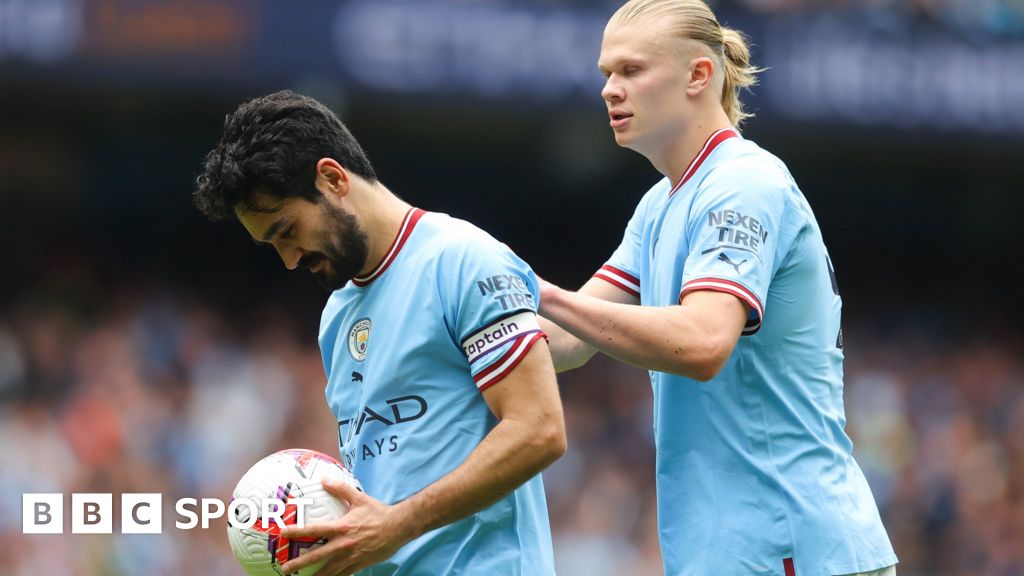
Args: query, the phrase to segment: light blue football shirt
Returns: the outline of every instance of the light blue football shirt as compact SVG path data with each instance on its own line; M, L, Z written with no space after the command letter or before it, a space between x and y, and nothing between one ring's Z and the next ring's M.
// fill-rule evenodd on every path
M627 227L622 244L596 275L639 297L642 305L673 306L689 291L714 290L733 294L750 305L751 315L736 348L719 375L705 383L662 372L649 372L653 387L659 526L666 575L729 575L828 576L874 570L897 562L869 487L852 454L852 444L844 429L841 302L828 254L811 208L782 162L732 130L714 132L674 189L666 178L643 197Z
M400 502L454 470L498 423L480 393L509 373L542 335L535 316L538 299L537 280L531 269L508 249L480 229L446 215L411 209L386 257L370 275L353 280L330 296L321 318L320 344L327 377L326 400L337 418L341 457L369 495L388 503ZM551 536L541 475L537 475L490 507L454 523L428 533L405 545L388 561L358 573L362 576L403 575L554 575Z

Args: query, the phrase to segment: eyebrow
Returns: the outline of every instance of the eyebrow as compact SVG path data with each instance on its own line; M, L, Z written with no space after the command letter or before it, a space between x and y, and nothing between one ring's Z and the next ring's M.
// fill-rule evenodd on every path
M282 217L279 217L271 224L263 235L262 240L264 242L269 242L277 233L283 226L286 220Z
M604 73L610 70L619 67L632 66L645 66L649 60L642 56L629 56L627 57L621 57L604 62L598 61L597 68Z

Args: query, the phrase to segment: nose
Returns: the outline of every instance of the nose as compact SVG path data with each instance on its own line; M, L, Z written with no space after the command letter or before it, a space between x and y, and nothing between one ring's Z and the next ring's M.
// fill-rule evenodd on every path
M601 93L602 98L609 103L616 103L620 102L624 99L625 95L621 85L617 82L614 73L607 78Z
M304 252L300 247L290 246L279 242L274 244L275 247L287 270L292 270L296 269L304 254Z

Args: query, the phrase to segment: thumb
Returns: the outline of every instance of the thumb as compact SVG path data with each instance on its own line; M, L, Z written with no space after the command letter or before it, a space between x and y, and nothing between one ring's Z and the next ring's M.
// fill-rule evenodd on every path
M333 478L323 478L322 483L325 490L330 494L344 501L351 507L364 502L367 497L364 493L345 481Z

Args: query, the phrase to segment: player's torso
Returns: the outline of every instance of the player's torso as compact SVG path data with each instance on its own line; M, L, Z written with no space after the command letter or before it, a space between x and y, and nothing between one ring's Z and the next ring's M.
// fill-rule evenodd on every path
M772 279L764 300L763 326L756 334L741 337L725 366L714 380L704 383L660 372L651 372L654 395L659 487L659 511L666 567L688 574L719 573L782 574L782 558L794 556L793 539L816 539L820 546L804 552L802 559L843 562L845 550L830 559L828 549L848 536L845 530L831 531L837 517L845 517L860 505L874 511L874 503L852 456L850 441L843 430L842 351L837 346L841 305L818 226L803 195L792 185L775 246L759 245L762 224L738 207L731 213L697 213L693 202L709 171L728 168L731 155L750 153L749 144L738 139L722 145L684 186L669 197L667 183L661 196L650 199L642 241L641 300L646 305L663 306L677 304L690 251L737 247L745 254L752 250L774 250ZM689 246L692 227L713 227L714 246ZM880 524L870 517L858 526L867 526L872 544L885 540ZM673 487L687 486L684 498ZM776 160L766 153L765 163Z
M334 294L326 307L321 327L321 344L325 355L330 354L330 370L326 393L329 406L337 418L339 447L344 461L372 495L387 502L399 501L440 477L458 465L496 423L468 373L466 360L447 326L436 288L438 280L429 252L419 249L431 230L421 223L389 269L371 284L360 288L351 284ZM414 476L402 473L415 470Z
M337 418L339 447L344 461L370 495L390 504L411 496L461 465L497 423L472 377L467 359L454 333L438 290L441 282L454 282L438 264L438 246L452 242L452 223L465 230L468 225L441 214L426 213L386 272L363 288L351 284L333 294L325 307L320 330L320 343L328 378L326 393L328 405ZM538 475L484 510L411 541L387 561L361 572L360 576L398 576L424 574L551 573L551 541L541 479ZM455 242L481 241L481 232L473 228L476 233ZM494 298L511 298L495 288Z
M694 206L698 193L715 193L704 188L707 177L714 170L730 170L730 161L740 156L748 164L752 155L760 162L773 166L777 160L747 141L732 139L719 146L688 182L671 195L667 179L652 191L647 206L642 238L640 270L641 304L666 307L679 303L688 257L695 251L719 255L724 262L738 269L759 263L759 251L771 251L770 283L764 298L764 322L756 334L740 337L733 357L720 374L720 379L746 383L751 386L773 385L771 375L810 366L833 384L841 385L842 361L840 330L841 302L835 276L816 221L806 200L783 167L778 166L792 187L786 191L786 206L773 244L768 246L765 224L744 211L743 207L707 212ZM690 246L691 231L707 227L714 241L711 245ZM729 259L723 249L737 250ZM653 373L656 384L665 375Z

